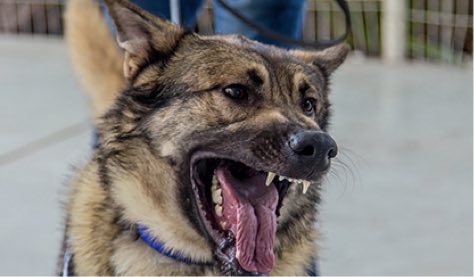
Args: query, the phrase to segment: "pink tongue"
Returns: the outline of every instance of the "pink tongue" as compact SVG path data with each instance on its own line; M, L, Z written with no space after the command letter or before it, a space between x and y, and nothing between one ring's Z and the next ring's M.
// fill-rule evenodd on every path
M274 265L274 260L273 247L276 230L276 217L275 213L278 200L278 193L274 185L265 186L266 174L258 174L247 179L241 180L234 178L225 165L219 165L216 170L216 174L221 185L222 189L223 203L222 202L223 212L221 220L226 222L225 229L229 230L236 236L237 259L242 268L250 272L269 273L272 269Z

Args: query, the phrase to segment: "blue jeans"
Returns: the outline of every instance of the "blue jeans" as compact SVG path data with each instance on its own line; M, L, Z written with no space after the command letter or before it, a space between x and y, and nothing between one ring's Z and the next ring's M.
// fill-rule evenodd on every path
M225 0L228 4L252 21L261 26L268 28L285 36L295 39L300 39L302 33L306 4L306 0ZM286 48L290 48L291 46L270 39L262 36L229 13L215 0L213 4L214 22L214 28L216 33L227 34L241 34L251 39L270 44ZM195 25L198 12L202 6L204 0L180 0L181 21L184 26L191 28ZM164 18L170 19L170 0L130 0L134 3L151 13ZM106 14L106 19L110 26L112 26L110 19Z
M300 40L302 33L306 4L306 0L227 0L228 5L235 9L250 20L261 26L291 38ZM259 41L267 44L271 44L289 49L292 45L287 45L277 41L268 38L261 35L224 9L217 1L214 1L214 28L216 33L235 34L241 34L251 39Z

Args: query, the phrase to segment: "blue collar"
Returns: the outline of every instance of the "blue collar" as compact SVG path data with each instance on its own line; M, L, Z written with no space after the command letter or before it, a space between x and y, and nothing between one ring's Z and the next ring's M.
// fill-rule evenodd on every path
M187 264L196 265L209 265L212 263L200 262L196 262L187 257L184 256L182 252L178 251L173 251L165 248L163 244L149 234L147 228L141 225L136 225L137 230L140 237L145 243L159 253L167 257ZM68 245L65 252L64 256L62 276L65 277L69 276L72 256L69 245ZM306 270L307 276L319 276L319 272L317 262L315 258L312 258L309 266Z
M190 258L185 256L181 251L177 250L167 249L161 241L151 235L148 230L145 226L136 224L137 232L140 237L146 244L159 253L167 257L186 264L193 265L209 265L212 263L200 261L195 261Z

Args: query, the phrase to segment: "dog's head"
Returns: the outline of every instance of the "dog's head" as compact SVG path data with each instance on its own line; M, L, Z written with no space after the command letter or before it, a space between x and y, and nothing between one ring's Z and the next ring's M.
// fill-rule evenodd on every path
M330 75L345 60L349 47L340 45L318 52L297 50L289 51L265 45L237 35L203 36L185 31L176 25L153 16L126 2L107 0L109 12L115 23L119 45L124 51L124 72L129 84L112 109L104 116L100 131L100 150L102 159L118 165L120 169L108 173L116 201L122 206L124 215L129 222L146 224L154 234L165 241L167 247L180 251L198 261L214 261L223 273L269 273L275 266L275 255L284 245L307 235L312 226L321 178L328 170L331 159L337 155L337 145L326 131L329 116L328 85ZM294 224L298 220L307 223Z

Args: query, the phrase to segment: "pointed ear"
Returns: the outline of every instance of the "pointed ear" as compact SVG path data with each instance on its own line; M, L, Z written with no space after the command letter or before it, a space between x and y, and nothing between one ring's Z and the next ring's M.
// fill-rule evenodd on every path
M109 14L113 21L116 27L118 45L125 51L124 60L124 74L127 79L132 79L147 62L154 61L158 58L164 58L168 56L172 53L175 46L181 38L184 33L182 28L163 19L159 18L124 0L105 0Z
M291 54L307 63L323 67L330 76L342 63L343 63L349 52L351 48L347 43L341 43L334 46L325 49L321 51L315 51L293 50L290 51Z

